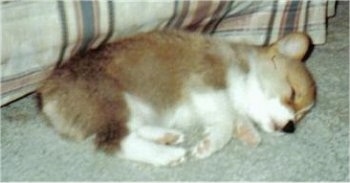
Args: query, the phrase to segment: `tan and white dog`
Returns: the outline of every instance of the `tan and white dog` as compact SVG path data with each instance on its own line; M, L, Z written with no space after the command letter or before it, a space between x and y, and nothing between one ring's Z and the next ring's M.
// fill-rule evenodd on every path
M255 144L260 141L251 122L257 123L264 131L279 133L284 132L289 133L294 132L295 126L301 118L314 104L316 87L313 79L302 61L309 48L309 39L304 33L293 33L283 38L274 44L265 47L231 43L218 38L180 31L166 30L139 34L93 50L84 56L74 58L55 70L38 91L42 102L42 109L55 129L64 136L79 140L95 135L96 146L108 152L114 152L121 157L158 166L184 163L187 152L185 148L175 145L184 141L184 135L180 130L196 124L204 126L203 139L194 146L190 153L197 158L205 158L224 147L232 137L233 133L248 143ZM188 133L187 138L192 136Z

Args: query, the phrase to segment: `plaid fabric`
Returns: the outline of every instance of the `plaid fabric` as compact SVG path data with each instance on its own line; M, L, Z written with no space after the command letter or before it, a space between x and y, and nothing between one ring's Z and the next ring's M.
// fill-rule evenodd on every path
M224 37L229 40L247 42L258 45L267 44L292 31L304 31L308 33L315 44L325 43L326 33L326 19L330 14L334 14L334 2L316 0L312 1L185 1L146 1L139 2L113 1L3 1L1 5L2 17L2 44L1 71L1 106L34 91L45 78L49 75L53 68L70 58L74 54L84 52L89 49L125 36L154 29L175 28L206 33Z

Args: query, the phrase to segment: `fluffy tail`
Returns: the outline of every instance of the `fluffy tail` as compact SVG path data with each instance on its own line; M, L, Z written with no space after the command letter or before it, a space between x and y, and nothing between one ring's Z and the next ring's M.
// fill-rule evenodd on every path
M126 124L128 117L128 111L122 90L119 86L118 82L113 79L104 73L104 71L100 68L87 65L70 62L60 68L56 69L53 73L38 91L39 100L42 104L43 111L49 119L53 127L63 136L79 140L84 139L89 136L95 135L95 142L98 148L108 152L113 152L119 148L119 143L128 132Z

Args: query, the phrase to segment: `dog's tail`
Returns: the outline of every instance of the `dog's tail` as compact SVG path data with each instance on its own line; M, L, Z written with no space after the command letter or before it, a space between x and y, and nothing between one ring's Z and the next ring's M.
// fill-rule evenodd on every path
M95 142L97 147L107 152L112 152L118 149L120 141L126 136L128 131L126 123L128 119L128 109L123 94L122 90L117 81L107 75L101 70L90 68L93 66L79 66L79 68L70 62L60 68L56 69L50 77L44 82L43 86L38 89L39 102L41 103L43 113L48 117L50 122L57 132L67 138L81 140L91 136L95 135Z

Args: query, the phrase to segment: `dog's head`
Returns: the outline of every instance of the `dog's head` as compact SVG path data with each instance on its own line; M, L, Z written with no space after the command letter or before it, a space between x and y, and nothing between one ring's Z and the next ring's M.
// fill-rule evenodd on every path
M249 105L248 112L249 116L256 122L266 131L271 132L282 132L291 133L295 131L295 126L300 120L311 108L315 102L316 88L315 83L310 73L303 62L303 59L309 50L310 44L309 37L302 33L293 33L288 35L271 45L262 48L258 48L256 54L251 55L249 59L251 70L253 76L248 79L249 87Z

